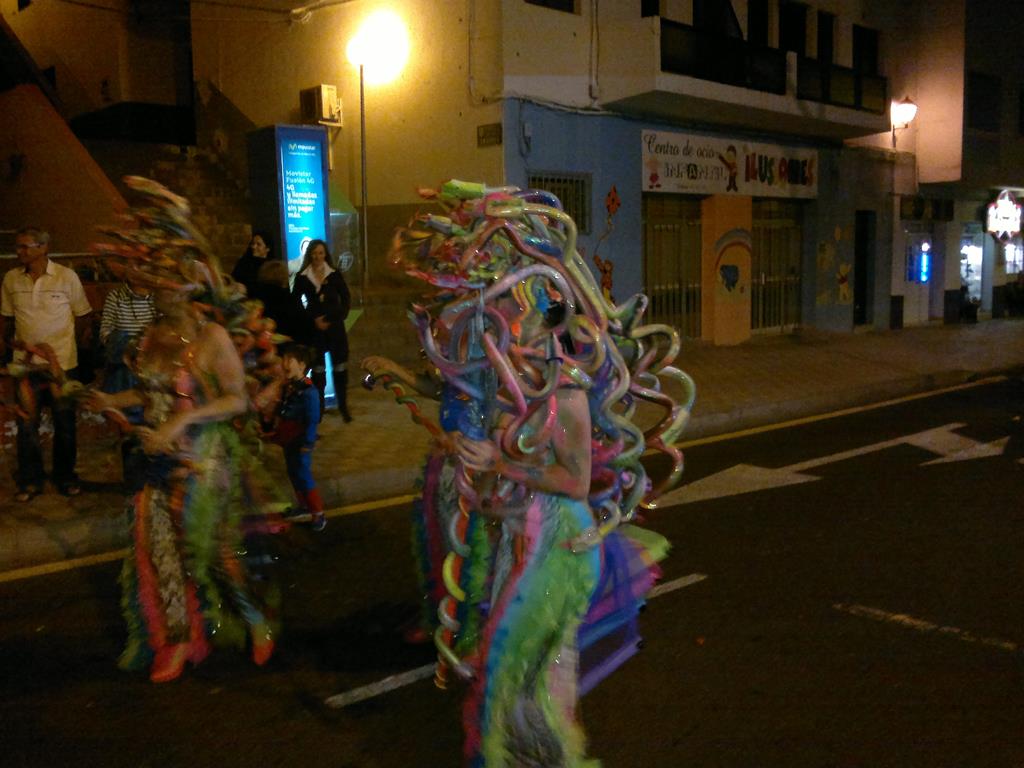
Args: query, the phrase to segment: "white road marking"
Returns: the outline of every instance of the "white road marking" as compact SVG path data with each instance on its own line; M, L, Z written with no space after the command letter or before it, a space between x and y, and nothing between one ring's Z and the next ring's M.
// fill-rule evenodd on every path
M694 573L687 576L681 577L665 583L659 584L652 588L647 595L647 599L651 600L663 595L698 583L708 578L705 574Z
M784 421L737 431L677 442L674 447L684 449L736 439L847 416L950 393L1003 382L1009 379L1004 375L998 375L966 383L908 395L874 403ZM645 453L656 453L652 448Z
M327 698L324 703L330 708L339 709L349 705L375 697L382 694L434 676L437 664L431 663L408 671L387 677L373 683L350 690Z
M433 676L436 668L435 664L429 664L387 677L370 684L328 697L324 703L330 708L339 709L389 692ZM649 600L698 583L708 578L705 574L693 573L656 586L648 593L647 598Z
M657 499L656 506L661 507L693 503L815 481L822 478L804 473L825 465L843 461L902 445L912 445L937 455L938 459L925 462L924 466L1000 455L1004 453L1009 437L984 444L959 434L954 431L967 426L963 423L951 423L939 427L807 460L778 468L766 468L744 464L737 465L682 486Z
M954 626L942 625L923 619L900 613L893 613L880 609L857 604L835 603L832 607L841 612L885 623L893 624L927 634L933 633L955 638L963 642L982 645L1013 653L1021 651L1021 647L1018 643L1004 639L978 636L967 630Z
M900 397L878 402L731 432L675 443L676 448L686 449L790 428L879 409L959 391L1000 383L1008 380L1008 376L998 375L966 383ZM124 558L124 549L81 558L0 572L0 583L35 577ZM406 503L419 496L415 494L403 494L370 502L349 505L326 511L326 517L332 517L350 515ZM646 454L657 453L652 448ZM1017 461L1024 466L1024 458ZM1016 422L1021 417L1013 417Z

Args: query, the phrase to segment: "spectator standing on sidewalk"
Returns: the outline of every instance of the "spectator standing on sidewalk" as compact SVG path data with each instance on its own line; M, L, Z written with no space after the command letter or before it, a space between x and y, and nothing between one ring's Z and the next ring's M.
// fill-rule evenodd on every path
M15 245L19 266L7 272L2 283L0 307L5 345L14 350L14 362L28 366L27 383L18 388L17 447L16 500L26 502L42 491L44 477L43 457L39 439L41 408L50 407L54 425L52 479L61 493L68 496L78 495L81 490L75 470L77 456L76 433L76 409L73 401L60 396L60 387L73 376L78 365L77 338L84 338L88 331L86 317L92 311L79 278L74 271L48 259L49 233L38 227L24 227L16 232Z
M292 341L305 345L309 343L311 332L310 324L299 297L290 291L288 269L284 261L277 259L269 259L259 269L255 283L248 292L249 297L261 301L263 305L263 316L274 320L277 333L289 337Z
M313 380L320 392L321 412L323 411L326 382L326 353L330 354L337 407L345 422L351 422L352 418L347 407L347 365L349 349L345 321L350 308L350 295L349 290L324 241L314 240L307 246L301 268L294 281L293 291L301 300L311 327L312 341L317 353L317 359L313 369Z
M231 277L237 282L241 283L246 287L247 295L253 296L253 289L256 284L260 267L266 263L272 248L272 240L267 232L258 230L253 232L247 249L239 259L231 273Z
M129 365L138 341L156 319L157 315L151 288L130 278L107 294L103 307L99 335L104 352L105 369L103 378L102 391L111 394L135 388L139 384ZM127 490L133 493L143 488L145 475L145 456L138 436L131 432L124 436L121 445L123 481ZM143 421L143 408L136 407L126 409L124 414L129 424L140 425Z
M312 454L317 438L317 428L320 421L319 396L314 383L306 376L314 361L314 350L299 344L284 345L280 352L281 363L286 380L270 438L282 447L288 476L299 504L294 517L310 516L313 531L322 531L326 524L321 495L315 484L311 469Z

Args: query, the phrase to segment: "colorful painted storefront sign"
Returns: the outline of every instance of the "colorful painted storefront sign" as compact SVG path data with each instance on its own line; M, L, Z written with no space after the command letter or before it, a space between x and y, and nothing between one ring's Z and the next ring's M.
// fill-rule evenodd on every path
M757 197L813 198L817 196L818 170L818 154L815 150L757 143L688 134L644 130L641 135L643 179L641 188L646 192L743 195Z
M1018 202L1012 193L1008 190L1003 190L994 202L988 206L987 223L986 230L997 239L1004 242L1010 240L1021 231L1022 206Z

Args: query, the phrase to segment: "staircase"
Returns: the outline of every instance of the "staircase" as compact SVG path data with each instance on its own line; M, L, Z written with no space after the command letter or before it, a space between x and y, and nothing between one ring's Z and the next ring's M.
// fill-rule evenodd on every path
M154 179L190 201L195 225L206 236L214 252L221 260L222 269L228 272L247 247L251 234L248 199L244 183L232 176L212 153L192 147L105 140L84 140L84 144L99 165L127 198L132 200L122 180L125 175L137 175Z
M138 175L153 178L190 201L195 223L221 259L223 269L228 272L247 247L251 231L245 187L212 154L197 148L103 140L85 140L84 144L99 165L125 196L130 199L122 180L125 175ZM380 279L380 285L370 287L365 296L360 297L359 285L351 285L354 309L362 309L362 313L349 334L352 383L357 381L360 360L372 354L390 358L415 371L422 371L427 365L420 354L420 345L406 313L409 303L418 300L425 289L411 279L396 276L392 279Z

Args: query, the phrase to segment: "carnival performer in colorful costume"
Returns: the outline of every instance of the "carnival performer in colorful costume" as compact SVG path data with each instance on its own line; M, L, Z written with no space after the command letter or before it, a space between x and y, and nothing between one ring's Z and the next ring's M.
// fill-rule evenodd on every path
M422 347L447 384L466 399L455 439L459 503L443 573L449 593L439 608L439 683L452 671L472 682L464 710L467 766L584 766L584 738L575 717L576 699L637 651L636 615L668 546L663 538L628 524L641 505L653 506L657 495L680 478L683 457L672 445L683 428L694 398L693 380L671 365L680 347L677 333L667 326L640 325L647 298L639 294L618 307L608 303L576 249L576 228L553 195L533 190L495 189L454 181L424 195L440 202L448 215L423 215L396 237L393 260L438 289L432 308L413 307ZM672 471L654 488L639 460L646 447L662 451L672 458ZM493 551L483 557L463 536L477 518L491 521ZM478 637L466 643L461 616L477 612L485 621ZM490 595L481 600L463 585L479 584L481 567ZM679 403L662 390L665 381L676 382ZM650 424L645 432L633 422L642 418Z
M188 203L153 181L129 176L124 182L143 199L124 227L106 230L119 244L98 246L109 258L111 270L152 287L160 317L140 341L134 372L140 382L139 388L115 394L93 393L88 400L93 411L115 412L131 406L143 406L145 425L136 429L149 460L144 488L135 495L131 546L122 571L122 605L130 635L119 665L130 670L150 663L150 679L157 683L179 677L187 661L197 665L210 652L210 639L243 646L248 638L253 661L260 666L269 660L274 646L269 615L254 594L245 564L240 559L243 516L254 504L246 478L253 468L235 421L249 409L244 366L225 326L231 313L244 313L239 295L223 283L208 247L191 225Z
M392 360L379 356L369 356L360 364L369 373L362 383L371 390L378 381L392 391L398 403L406 405L414 421L427 429L433 437L424 465L419 485L421 493L412 506L412 547L421 599L418 621L403 633L407 642L427 642L439 628L439 606L448 593L445 586L444 565L452 547L453 537L469 546L475 554L466 560L476 565L475 571L460 568L462 591L470 590L473 598L461 601L459 642L462 648L474 648L479 627L479 613L467 608L484 600L489 554L492 550L484 518L477 516L459 517L459 495L455 480L458 463L454 435L464 428L470 398L443 380L436 369L417 374ZM410 390L439 403L439 418L437 424L421 412Z

